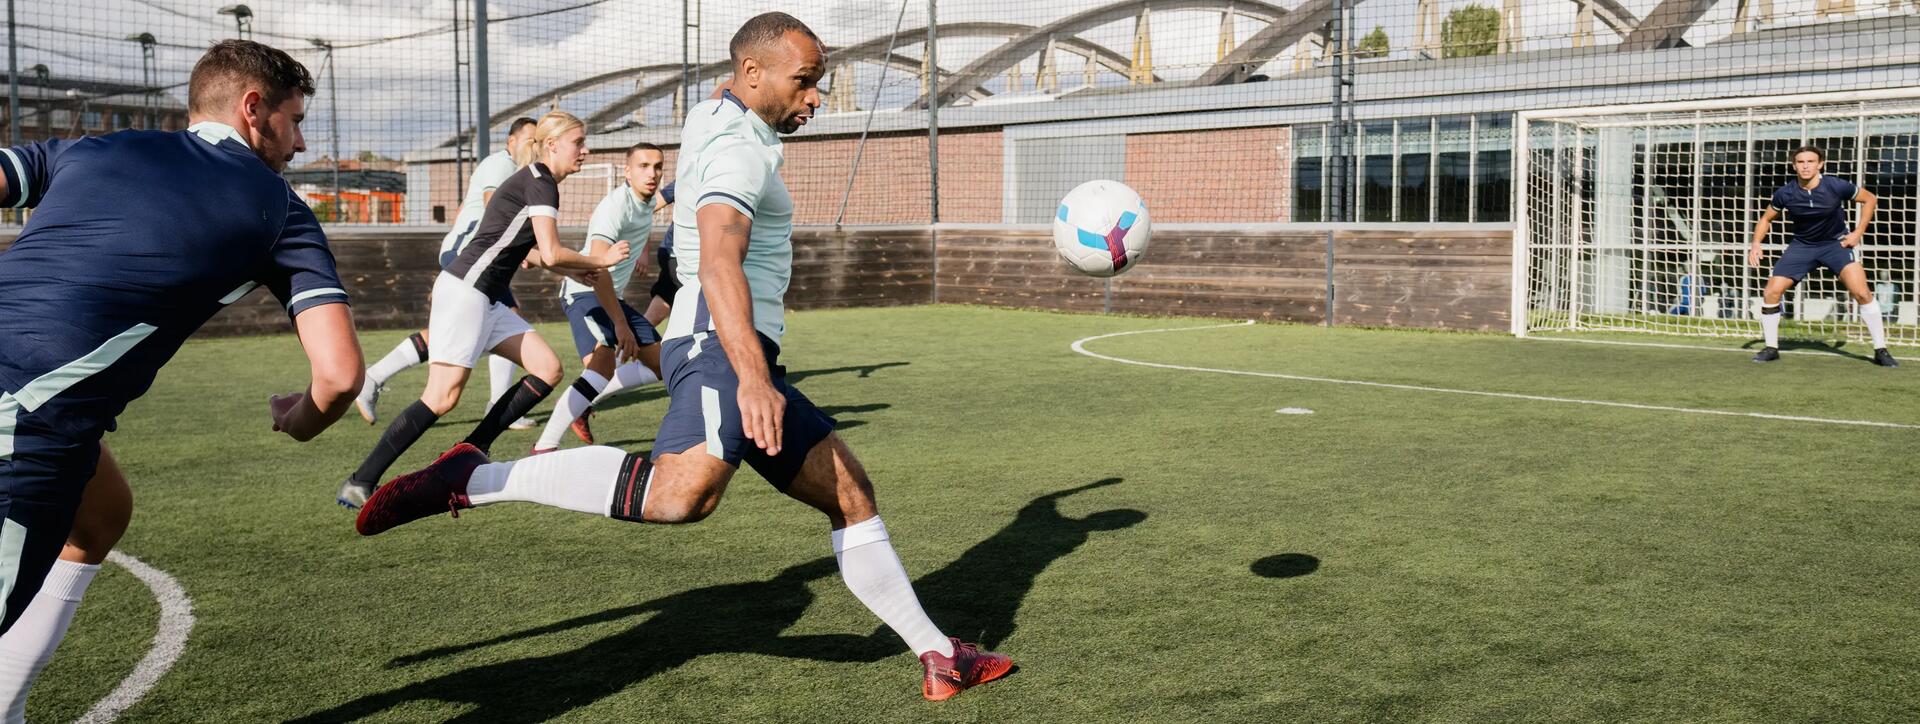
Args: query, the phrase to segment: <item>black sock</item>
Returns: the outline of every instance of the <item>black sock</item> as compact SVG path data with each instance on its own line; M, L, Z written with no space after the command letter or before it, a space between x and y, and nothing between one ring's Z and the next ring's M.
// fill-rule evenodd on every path
M552 392L552 386L529 374L521 378L510 393L501 397L488 411L479 424L465 440L484 451L489 451L492 443L514 421L523 416Z
M413 348L418 356L418 361L424 363L428 361L428 343L421 333L417 332L409 336L408 341L412 343Z
M648 452L629 454L620 467L609 515L614 519L632 522L644 522L642 509L650 479L649 475L651 466Z
M416 400L397 415L363 463L349 479L370 485L379 483L389 467L437 421L438 417L424 402Z

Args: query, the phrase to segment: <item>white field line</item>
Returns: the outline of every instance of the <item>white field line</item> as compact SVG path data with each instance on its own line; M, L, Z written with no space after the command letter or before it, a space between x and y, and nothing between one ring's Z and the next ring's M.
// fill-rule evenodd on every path
M1824 424L1920 430L1920 425L1866 420L1853 420L1644 404L1438 387L1286 374L1177 365L1133 360L1098 353L1085 349L1087 343L1103 339L1132 335L1242 327L1253 325L1252 319L1241 323L1128 331L1091 336L1073 342L1071 347L1075 352L1094 358L1126 364L1155 368L1358 386L1421 392L1477 396L1537 402L1583 405L1663 412L1763 419Z
M77 720L81 724L103 724L113 721L142 698L170 668L183 652L189 634L194 624L191 601L177 581L168 574L124 553L112 551L107 560L125 568L148 587L160 606L159 622L151 648L118 687Z
M1668 343L1640 342L1617 340L1579 339L1542 336L1528 336L1519 339L1530 341L1541 341L1670 349L1694 350L1753 354L1756 350L1715 346ZM1813 357L1859 362L1859 358L1837 351L1795 350L1778 350L1783 355L1803 355Z

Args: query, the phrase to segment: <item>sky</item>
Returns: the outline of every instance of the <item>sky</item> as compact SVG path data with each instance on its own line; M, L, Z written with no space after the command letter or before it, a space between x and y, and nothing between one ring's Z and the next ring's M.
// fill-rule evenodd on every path
M470 21L473 0L252 0L255 39L283 48L308 65L321 87L310 108L308 160L327 151L331 118L337 116L343 156L369 150L392 156L440 144L456 127L456 100L471 103L470 81L455 83L455 10L463 24ZM576 79L630 67L681 62L683 6L700 27L688 53L707 63L723 58L730 33L749 16L774 8L795 12L833 45L847 45L926 25L925 0L892 1L838 0L806 7L755 0L488 0L490 103L495 110ZM140 46L125 37L148 31L159 41L152 66L159 86L182 85L205 44L234 34L233 18L216 13L226 0L60 0L18 5L15 41L23 71L40 62L55 76L140 82L144 70ZM1153 57L1161 76L1176 80L1195 76L1214 60L1220 25L1219 11L1165 11L1152 14ZM1106 4L1106 0L941 0L940 22L991 21L1041 25L1078 11ZM1396 48L1390 58L1406 58L1414 33L1416 0L1369 0L1356 7L1356 37L1379 25ZM1524 0L1526 49L1567 48L1576 5L1569 0ZM560 107L583 116L636 88L629 81L610 84L560 100ZM1688 36L1697 45L1726 36L1731 24L1734 0L1722 0ZM1125 55L1133 48L1133 20L1121 20L1079 34ZM987 39L955 39L941 44L942 65L954 70L999 42ZM880 107L899 107L918 95L918 78L893 69L880 95ZM1780 25L1811 21L1813 0L1775 0ZM882 73L877 65L861 65L854 84L861 107L869 107ZM1063 63L1062 87L1080 84L1082 63L1071 57ZM668 124L671 106L661 101L645 109L648 124ZM1236 21L1236 39L1251 37L1262 25L1243 16ZM902 36L900 53L917 58L923 35ZM1637 17L1646 15L1659 0L1622 0ZM1265 71L1277 75L1291 69L1293 53L1286 52ZM1877 0L1860 0L1862 15L1885 14L1885 5ZM308 41L316 37L336 46L330 74L326 53ZM1439 0L1442 15L1476 0ZM1125 84L1121 77L1103 73L1101 85ZM1029 84L1036 60L1030 57L1022 65ZM1614 40L1602 26L1596 30L1602 43ZM988 88L1007 93L1002 78ZM168 92L184 100L184 86ZM1497 7L1501 0L1477 0Z

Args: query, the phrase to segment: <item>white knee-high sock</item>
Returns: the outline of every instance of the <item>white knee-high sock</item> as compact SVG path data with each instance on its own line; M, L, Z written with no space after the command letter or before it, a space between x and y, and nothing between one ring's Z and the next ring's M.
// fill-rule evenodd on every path
M489 407L512 390L518 379L518 366L506 358L496 355L489 355L490 386Z
M608 515L622 464L629 453L618 448L603 446L589 446L526 458L516 461L483 465L474 471L468 485L469 500L475 507L505 502L528 502L596 515Z
M395 375L408 368L424 361L410 337L400 341L391 351L374 364L368 367L366 384L376 388L382 386Z
M20 617L0 640L0 702L5 704L4 720L9 723L23 721L27 695L34 681L47 666L69 627L85 590L99 570L99 566L59 560L54 565L37 593Z
M951 642L928 618L914 592L906 572L890 542L890 537L878 516L832 532L833 547L845 584L861 602L902 638L918 656L932 650L948 657L953 654Z
M612 377L594 400L596 403L624 390L640 387L660 381L659 377L650 369L637 360L622 365L615 370Z
M609 385L607 379L592 370L582 370L581 374L561 397L535 446L536 451L560 447L561 439L571 424L585 412L595 398L601 395L601 390Z
M1874 350L1886 348L1886 340L1882 312L1878 301L1874 300L1859 306L1859 313L1869 332Z
M1763 330L1764 346L1778 348L1778 332L1782 316L1779 306L1775 305L1772 312L1767 312L1768 307L1763 307L1761 317Z

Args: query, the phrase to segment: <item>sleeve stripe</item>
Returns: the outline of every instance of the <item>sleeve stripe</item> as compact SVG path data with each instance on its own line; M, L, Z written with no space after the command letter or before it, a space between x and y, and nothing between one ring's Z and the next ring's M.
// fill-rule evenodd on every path
M558 213L554 206L536 205L525 206L525 212L529 217L540 216L558 219Z
M710 191L703 195L695 204L696 209L705 205L708 199L717 197L729 200L743 209L747 215L752 216L754 213L752 206L738 197L728 193L720 191Z
M321 288L306 291L295 295L288 300L287 306L291 308L303 301L312 298L330 295L337 295L345 298L347 294L342 288Z
M12 171L9 180L9 194L18 193L18 201L11 205L16 208L24 207L31 196L31 189L22 164L16 153L10 149L0 149L0 154L4 154Z

